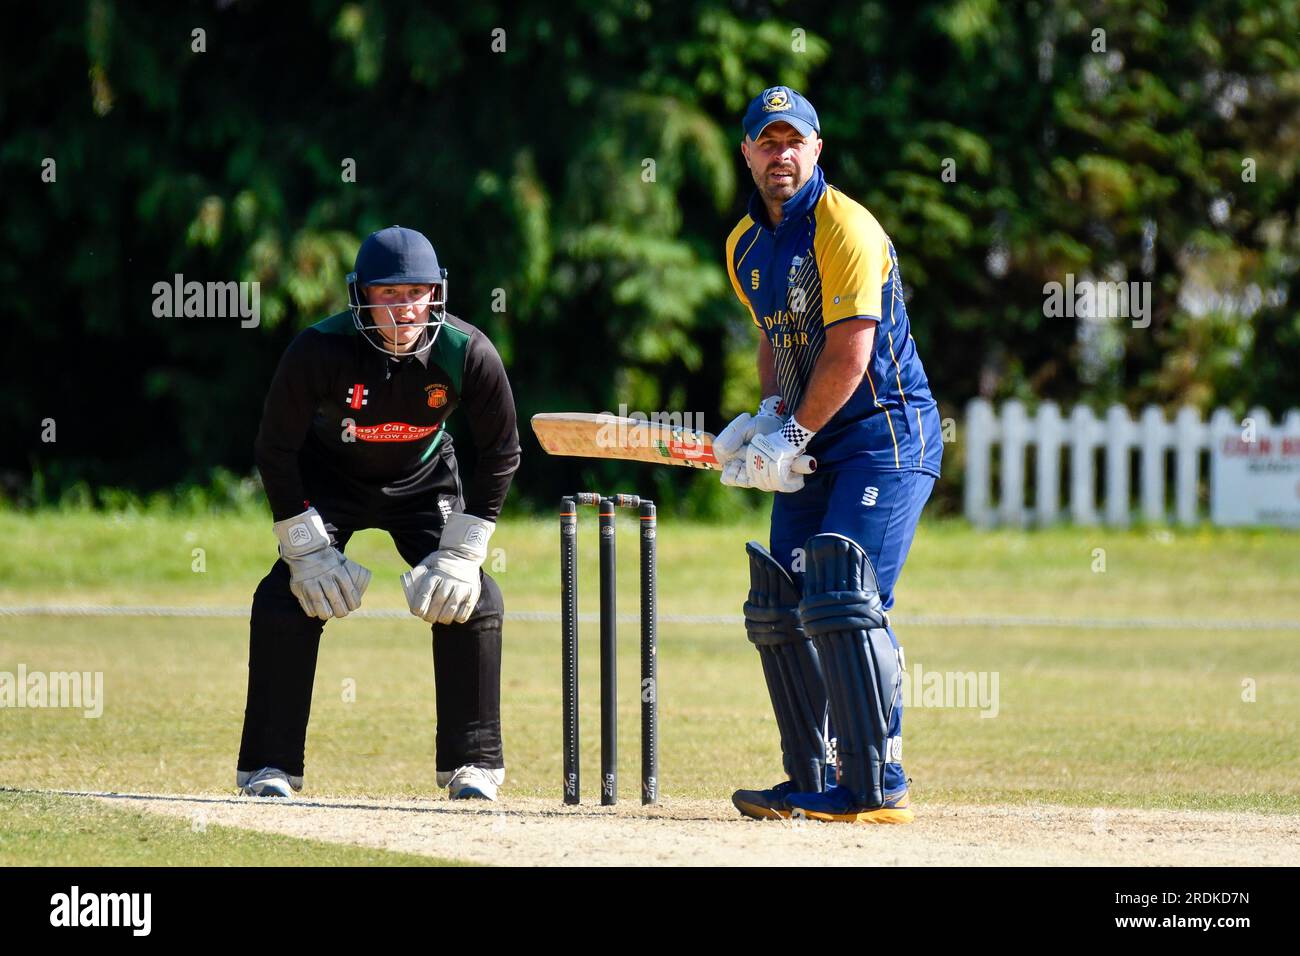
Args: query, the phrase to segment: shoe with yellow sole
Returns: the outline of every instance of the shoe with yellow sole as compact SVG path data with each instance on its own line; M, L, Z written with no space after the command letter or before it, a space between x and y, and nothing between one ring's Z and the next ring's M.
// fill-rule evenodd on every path
M845 786L837 786L820 793L792 793L785 795L786 817L802 818L830 822L881 824L904 824L914 822L915 816L910 806L909 790L905 788L885 794L884 805L877 807L857 805L856 797L851 789Z

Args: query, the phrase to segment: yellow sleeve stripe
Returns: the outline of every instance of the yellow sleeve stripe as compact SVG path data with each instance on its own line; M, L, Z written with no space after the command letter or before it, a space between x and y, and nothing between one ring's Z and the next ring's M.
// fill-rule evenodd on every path
M729 278L736 296L746 307L749 311L755 327L762 328L751 303L741 287L737 273L738 263L734 258L737 245L741 237L756 223L747 214L731 233L726 242L726 264ZM743 262L748 253L756 242L759 236L759 231L755 229L753 239L738 262Z
M925 444L921 413L920 409L915 409L918 419L918 426L921 443L921 464L924 465L925 459ZM909 334L908 339L914 343L914 337ZM942 421L941 424L941 432L940 436L942 441Z
M743 263L748 254L756 243L760 234L758 230L755 230L753 239L740 258L737 263L738 266Z
M896 381L904 405L907 405L907 399L901 383L901 370L895 354L892 336L892 330L886 330L891 359L895 369Z
M883 410L886 416L886 420L890 431L894 454L896 468L900 468L899 450L896 436L889 413L889 409L880 405L871 375L869 363L865 371L865 377L871 389L874 404Z
M901 370L895 352L892 336L892 326L894 322L894 311L896 304L896 285L891 283L891 299L890 306L891 328L887 329L887 337L891 359L895 369L896 381L902 401L906 406L907 400L901 381Z
M901 398L905 407L909 404L901 382L901 370L895 352L892 336L892 328L886 330L891 359L895 369L896 381ZM918 434L921 448L920 459L922 465L924 465L925 455L925 440L920 410L917 408L918 428ZM896 289L896 284L891 284L891 301L890 305L891 327L894 323L894 313ZM897 448L895 448L896 454L896 464L897 462Z
M920 454L920 463L923 468L925 462L925 442L922 419L920 408L915 410L918 420L918 432L920 440L921 449Z

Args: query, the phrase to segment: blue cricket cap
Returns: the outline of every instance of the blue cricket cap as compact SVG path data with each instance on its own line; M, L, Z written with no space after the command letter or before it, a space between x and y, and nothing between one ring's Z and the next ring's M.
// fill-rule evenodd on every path
M752 140L756 139L767 126L774 122L787 122L803 135L820 134L820 123L815 109L807 99L789 87L777 86L765 90L752 100L746 111L743 122L744 133Z

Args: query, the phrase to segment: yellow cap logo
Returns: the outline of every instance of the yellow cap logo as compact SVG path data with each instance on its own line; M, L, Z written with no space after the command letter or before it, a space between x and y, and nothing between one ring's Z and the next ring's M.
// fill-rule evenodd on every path
M788 97L785 91L779 88L775 88L767 91L764 95L764 101L763 108L765 112L782 111L790 109L791 105Z

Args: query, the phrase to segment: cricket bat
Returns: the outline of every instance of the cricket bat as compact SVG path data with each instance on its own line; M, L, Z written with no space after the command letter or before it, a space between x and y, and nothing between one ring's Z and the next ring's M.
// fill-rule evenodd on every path
M530 421L543 451L556 456L600 458L717 470L723 467L713 454L713 434L649 420L627 418L601 413L560 412L535 414ZM792 471L802 475L812 474L817 467L813 456L804 455L795 460Z

